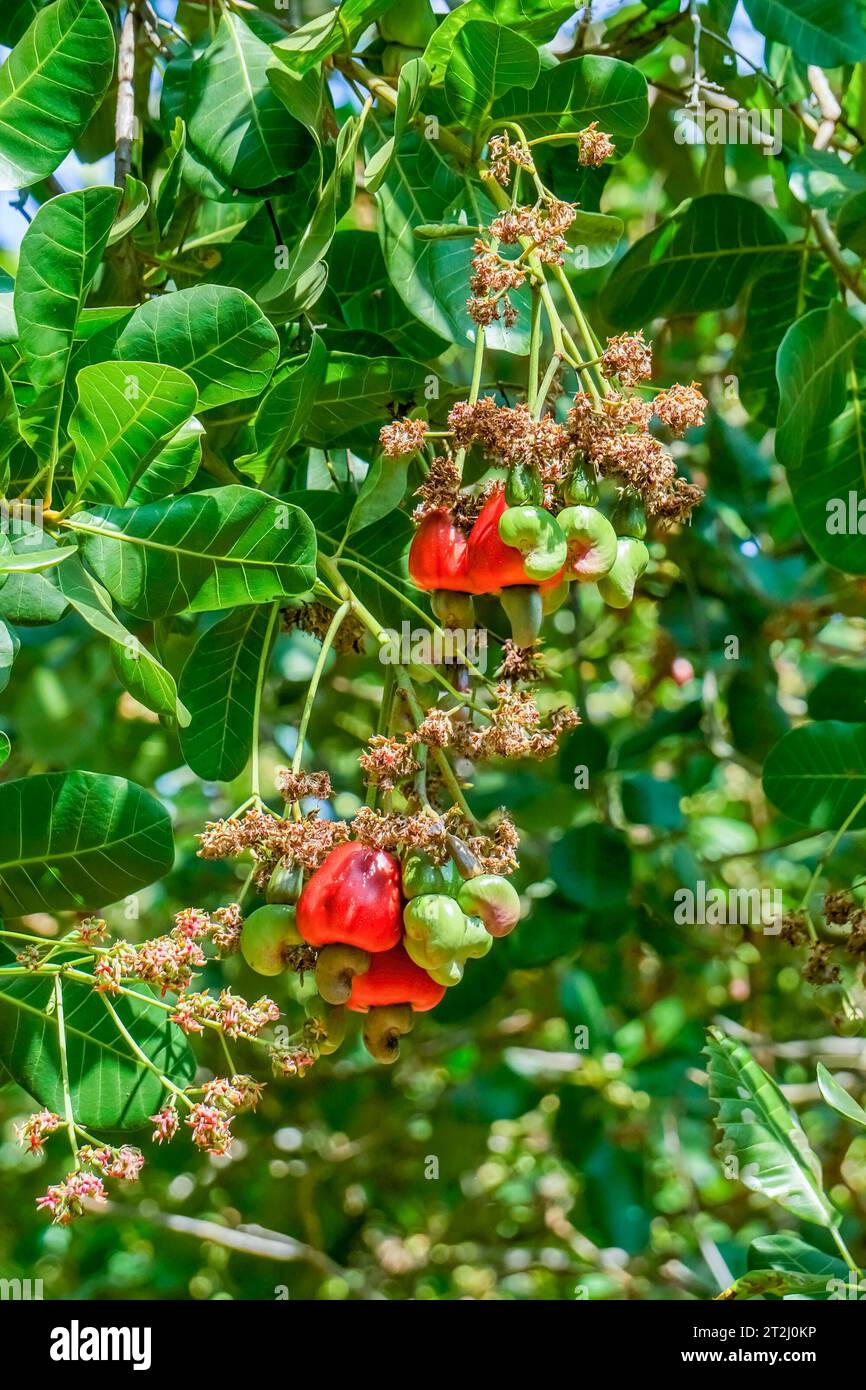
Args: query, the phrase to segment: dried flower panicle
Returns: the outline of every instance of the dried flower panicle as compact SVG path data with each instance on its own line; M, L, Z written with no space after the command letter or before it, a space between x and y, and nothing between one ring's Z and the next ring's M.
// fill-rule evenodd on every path
M330 800L333 793L330 777L326 771L314 772L295 772L285 767L278 767L275 774L275 784L284 801L288 804L310 798L325 801Z
M442 510L451 511L456 504L460 495L461 471L451 454L437 455L431 463L427 476L414 493L422 500L413 513L413 519L417 524L426 516Z
M423 447L425 436L428 426L426 420L404 417L394 421L380 429L379 438L383 452L387 458L399 458L415 454Z
M578 161L581 166L595 167L600 166L604 161L615 153L615 145L608 133L598 130L598 121L594 121L577 133L578 153Z
M239 904L233 903L214 911L211 941L220 958L237 953L240 949L240 943L243 924L243 917Z
M608 338L601 360L602 371L606 377L616 376L625 386L633 386L643 381L649 380L652 374L652 354L651 345L645 342L643 332L639 330L636 334L623 334Z
M693 382L688 386L676 384L660 392L653 401L653 414L669 428L674 435L681 436L690 428L702 425L707 403L699 388L699 383Z
M387 791L392 790L402 781L414 775L419 769L420 765L414 756L411 744L404 742L399 738L374 735L369 740L367 750L359 756L359 764L368 786L377 786Z
M490 138L488 145L488 168L482 172L482 177L494 178L502 187L508 187L513 167L524 169L530 174L536 171L530 150L520 142L511 142L508 134L504 133Z

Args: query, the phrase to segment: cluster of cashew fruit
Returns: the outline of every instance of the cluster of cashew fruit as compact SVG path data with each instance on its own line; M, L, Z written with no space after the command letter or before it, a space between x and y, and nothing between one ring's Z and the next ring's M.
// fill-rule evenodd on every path
M461 981L466 961L486 956L495 937L507 935L517 923L520 912L519 896L506 878L488 873L463 843L449 835L449 857L441 867L418 849L408 849L402 857L353 841L337 845L311 876L295 901L273 901L253 912L244 923L240 946L247 963L261 974L275 975L290 967L291 952L305 946L316 950L315 978L318 997L307 1010L323 1022L327 1037L317 1043L320 1053L334 1052L346 1032L346 1010L365 1014L363 1040L374 1059L389 1064L398 1058L400 1037L412 1031L414 1014L435 1008L448 988ZM268 897L291 897L293 876L278 869L272 878Z
M492 490L467 536L446 509L433 512L421 520L409 553L409 572L417 588L430 592L433 611L446 628L471 628L474 621L472 595L498 595L511 627L513 640L521 649L531 646L538 637L544 617L565 603L571 582L596 582L604 602L615 608L627 608L650 556L644 543L646 521L642 500L632 489L623 491L610 519L597 505L600 497L595 483L579 465L562 485L557 512L544 505L544 487L535 469L512 467L506 481Z

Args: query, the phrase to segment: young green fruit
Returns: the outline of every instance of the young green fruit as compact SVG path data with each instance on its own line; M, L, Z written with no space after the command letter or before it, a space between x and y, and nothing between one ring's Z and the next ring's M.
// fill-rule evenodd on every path
M596 508L584 504L565 509L559 513L557 520L566 540L568 555L567 567L568 573L580 582L596 581L609 572L617 557L617 535L610 521Z
M503 609L509 621L513 641L519 648L527 648L532 646L538 637L542 626L544 614L544 602L540 589L535 586L514 586L501 590L500 601Z
M266 895L268 904L293 904L297 901L303 886L303 873L298 869L278 866L273 872L267 886Z
M498 528L500 538L505 545L518 549L523 557L524 570L528 579L535 582L540 582L550 579L562 569L567 557L567 547L565 538L555 518L543 508L525 505L506 508L500 517Z
M627 607L632 600L636 583L646 568L649 560L649 554L647 548L641 540L629 537L620 537L617 544L617 557L612 567L606 576L598 582L598 591L605 603L614 608L621 609Z
M618 535L642 540L645 536L647 528L645 507L641 496L632 488L626 488L622 494L613 513L612 524Z
M412 1007L408 1004L374 1005L365 1016L363 1034L365 1046L374 1059L386 1065L395 1063L399 1056L400 1038L411 1032L414 1023Z
M295 922L295 908L289 905L270 904L257 909L245 919L241 935L241 951L248 965L257 973L267 976L274 976L283 972L287 967L288 952L293 948L304 944Z
M370 968L371 954L355 946L335 943L320 949L316 964L315 976L318 993L328 1003L335 1005L345 1004L350 997L355 976L364 974Z
M538 470L523 464L516 464L511 468L505 483L505 500L508 506L529 505L540 507L544 498L544 489Z
M425 854L418 850L413 850L404 859L402 867L402 884L404 896L411 899L428 894L445 894L455 898L463 881L453 861L449 859L442 865L437 865Z
M500 875L482 874L464 883L458 895L458 904L468 916L478 917L491 937L502 937L511 932L520 919L520 902L518 894L510 882Z
M436 21L429 0L401 0L400 4L391 8L377 20L378 28L383 39L387 42L419 48L425 48L436 29Z
M597 484L594 476L583 462L577 462L574 467L563 488L563 497L568 505L595 505L598 501L599 496Z

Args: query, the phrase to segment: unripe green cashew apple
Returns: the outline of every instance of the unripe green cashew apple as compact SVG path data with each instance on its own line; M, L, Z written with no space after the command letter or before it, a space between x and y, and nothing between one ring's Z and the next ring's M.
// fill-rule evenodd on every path
M512 884L503 876L491 874L482 874L464 882L458 895L458 904L468 916L479 918L492 938L505 936L515 927L520 917L520 899Z
M241 951L248 965L258 973L267 976L272 976L282 973L287 967L287 952L293 948L304 944L295 922L295 909L292 905L270 904L259 908L246 918L241 932Z

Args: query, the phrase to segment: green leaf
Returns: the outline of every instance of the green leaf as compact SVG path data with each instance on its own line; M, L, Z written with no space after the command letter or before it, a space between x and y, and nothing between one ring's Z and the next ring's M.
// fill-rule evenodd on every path
M83 1127L124 1131L142 1128L161 1103L165 1090L159 1075L167 1076L178 1088L191 1084L195 1075L195 1058L185 1037L158 1005L125 996L112 1001L112 1007L155 1070L145 1067L116 1026L101 996L86 984L63 977L59 982L62 998L66 1061L73 1115ZM64 1089L54 980L40 975L22 978L0 978L0 1057L15 1081L43 1107L64 1115ZM150 994L148 986L139 986L137 993Z
M132 635L113 614L108 594L77 560L64 566L58 580L60 590L74 609L93 630L108 638L112 644L112 659L122 684L148 709L176 718L181 727L189 723L190 715L178 698L177 688L173 677L136 637Z
M116 353L120 359L164 363L189 373L199 392L199 411L234 400L259 394L268 384L279 354L279 341L275 330L254 302L239 289L217 285L199 285L154 298L137 308L119 336Z
M12 556L7 553L5 559L9 566L8 577L0 588L0 617L17 624L27 625L57 622L66 613L67 601L59 592L55 567L44 568L42 558L46 551L57 556L56 564L76 552L68 547L57 547L39 526L22 520L11 538ZM35 556L39 559L39 569L33 572L28 567L23 571L13 571L11 567L16 556L26 561Z
M14 309L19 328L18 345L37 399L24 418L24 433L31 435L41 460L50 456L56 445L63 394L62 387L70 361L77 322L86 294L100 264L121 194L117 188L95 187L52 197L38 209L22 240L14 292Z
M429 41L423 56L430 69L434 81L441 82L461 28L470 21L492 21L516 30L520 35L541 44L553 38L561 26L575 15L573 3L564 4L562 0L467 0L453 8L444 18Z
M24 188L54 172L72 148L96 112L112 79L116 46L111 22L100 0L58 0L39 13L0 68L0 190Z
M861 17L853 0L744 0L744 7L753 24L768 40L789 46L802 63L828 68L862 61L866 56L866 40Z
M300 511L266 495L241 486L232 485L126 509L101 507L73 515L66 524L78 535L87 563L115 600L136 617L149 618L165 616L188 609L196 613L297 596L309 590L315 581L315 534L309 521Z
M634 329L661 315L668 317L730 307L757 276L777 263L778 249L786 239L776 222L757 204L730 194L710 194L690 200L632 247L616 265L604 293L603 308L611 326Z
M377 193L380 243L392 285L409 310L431 330L451 342L463 345L474 340L475 328L466 308L468 282L471 274L472 238L423 240L414 237L415 228L436 222L475 227L489 222L496 210L478 183L467 175L458 175L430 141L408 133ZM508 330L496 323L487 329L486 342L491 348L526 354L528 350L529 293L521 289L511 297L520 314L517 324Z
M96 909L146 887L163 876L173 866L174 848L170 819L164 807L140 787L123 778L82 771L71 771L36 775L0 784L0 911L5 916L16 917L42 911Z
M389 405L413 406L424 401L423 391L429 372L427 365L406 359L389 357L371 358L336 351L329 356L323 380L318 389L305 430L305 438L316 447L330 446L362 425L387 419Z
M294 285L309 275L323 259L333 239L338 221L349 209L354 198L355 180L355 161L362 128L362 121L351 118L341 127L337 140L334 165L307 224L298 240L292 246L285 272L287 284Z
M551 68L544 68L530 92L517 87L510 90L495 104L492 112L494 119L517 120L529 139L556 134L571 134L594 121L613 138L620 152L628 148L648 122L647 83L641 72L629 63L602 56L588 55L564 61Z
M848 1268L844 1261L837 1257L816 1249L791 1232L778 1232L773 1234L756 1237L750 1244L748 1255L749 1269L760 1270L770 1269L823 1281L833 1278L847 1278Z
M776 445L777 455L788 471L788 480L803 532L819 556L832 566L858 575L866 572L861 526L866 530L864 495L866 491L866 442L863 431L863 414L866 409L866 328L837 302L807 314L790 327L779 348L776 366L780 397Z
M11 743L9 737L4 731L0 731L0 767L5 764L11 754Z
M259 39L239 16L224 10L213 41L192 64L186 111L187 131L190 142L213 171L232 187L253 191L265 188L294 171L312 150L312 143L305 127L290 116L268 81L267 69L273 58L270 46Z
M718 1107L716 1123L723 1136L718 1153L736 1156L739 1162L739 1179L749 1190L759 1192L798 1218L829 1228L837 1226L841 1218L823 1191L820 1162L812 1150L798 1118L771 1077L752 1059L746 1049L717 1029L710 1028L707 1042L709 1097Z
M827 1276L804 1274L771 1269L755 1269L739 1277L721 1296L724 1300L755 1299L768 1295L780 1299L789 1297L810 1298L827 1291L828 1281Z
M73 476L78 495L122 505L142 473L197 408L197 390L191 378L177 368L127 360L85 367L77 375L78 400L69 422L69 434L75 445Z
M866 189L847 196L839 210L837 221L837 233L841 244L854 252L862 258L866 255Z
M866 796L866 724L853 724L829 720L802 725L788 732L772 749L765 762L763 777L764 792L775 805L795 822L818 830L839 828L846 822L860 800ZM851 829L866 826L866 808L851 823Z
M251 422L255 447L253 451L236 459L235 466L260 484L277 460L303 436L315 398L324 381L328 355L322 338L314 332L307 356L290 359L278 368Z
M430 72L422 58L414 58L409 60L401 69L398 81L397 96L392 136L379 147L367 163L364 174L366 189L372 193L376 191L390 168L402 138L419 108L430 82Z
M458 32L445 72L444 83L446 98L454 118L472 131L479 131L487 120L494 101L516 87L530 89L538 79L540 67L537 46L513 31L491 22L469 20Z
M169 137L168 150L168 161L157 191L155 202L155 208L159 233L164 237L167 232L176 208L178 196L180 192L186 142L186 128L184 120L179 115L175 120Z
M133 230L144 218L150 206L150 196L147 186L139 180L127 174L125 178L123 194L107 242L108 247L114 246Z
M847 1119L866 1128L866 1111L836 1080L822 1063L817 1063L817 1079L819 1088L824 1099L832 1108Z
M142 474L131 490L129 500L135 504L159 500L182 491L194 478L200 466L204 428L195 416L184 423L174 436L167 442Z
M834 215L848 195L866 190L866 174L852 163L845 163L831 151L807 149L791 158L788 167L788 179L791 190L800 201L813 208L824 208Z
M333 556L338 552L352 587L362 602L371 607L383 621L395 626L413 612L402 603L404 598L418 606L419 594L407 577L404 558L415 532L411 522L404 512L396 511L377 523L357 531L347 539L346 530L353 508L353 498L341 493L321 490L289 493L286 500L301 507L314 523L319 546L323 553Z
M0 574L4 575L47 570L62 563L78 553L76 547L60 547L53 545L49 548L32 551L28 549L17 553L12 549L0 553Z
M330 8L298 28L283 40L273 46L273 53L296 73L303 74L360 34L369 25L388 9L394 0L342 0L341 4Z
M191 714L191 722L181 735L181 750L185 761L197 776L210 781L231 781L243 771L252 749L256 695L261 669L267 662L272 642L272 607L263 605L236 609L206 630L199 639L185 664L180 683L180 693Z
M20 642L17 634L0 620L0 692L4 691L11 677L13 664L20 646Z

